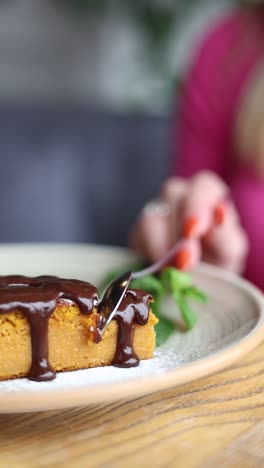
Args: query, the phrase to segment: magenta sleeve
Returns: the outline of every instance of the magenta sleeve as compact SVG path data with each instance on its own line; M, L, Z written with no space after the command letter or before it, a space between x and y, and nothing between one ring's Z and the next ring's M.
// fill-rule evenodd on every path
M215 172L227 182L230 188L230 195L237 206L241 222L247 232L250 244L250 250L247 262L245 276L264 290L264 262L263 258L264 222L261 210L264 197L264 186L263 177L259 178L254 168L245 167L240 161L233 144L233 132L235 120L241 100L247 89L247 85L258 63L263 59L264 13L259 31L257 30L258 22L255 17L251 23L251 17L243 15L244 10L226 18L212 28L194 54L193 62L187 74L179 99L173 132L173 154L171 172L184 177L189 177L202 170L210 170Z

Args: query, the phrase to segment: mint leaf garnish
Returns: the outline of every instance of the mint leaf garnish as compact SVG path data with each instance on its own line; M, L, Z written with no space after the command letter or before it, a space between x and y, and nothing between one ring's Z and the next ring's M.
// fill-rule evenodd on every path
M175 268L171 267L168 267L162 271L160 275L160 279L165 289L170 293L171 291L178 290L189 287L192 285L192 279L190 275L180 271Z
M175 331L176 327L175 321L167 318L162 312L161 300L168 295L172 296L181 314L181 316L187 330L191 330L197 322L197 315L189 303L189 301L194 301L202 303L207 303L207 297L205 293L192 284L192 276L173 267L167 267L158 276L154 275L148 275L131 281L130 287L144 290L150 293L153 297L155 301L151 305L153 312L159 320L158 324L155 326L156 332L156 345L159 346L165 342ZM136 271L141 269L139 265L114 271L107 274L103 282L104 288L113 279L125 270Z
M191 330L193 328L197 321L197 316L193 310L190 307L188 303L184 298L183 296L177 299L177 304L180 310L181 314L186 326L187 330Z
M184 289L183 292L184 296L194 300L201 303L207 303L208 299L205 293L201 291L201 290L194 286L190 286L190 287Z
M175 324L170 320L165 317L160 317L158 322L155 327L156 333L156 347L158 347L165 343L170 336L175 332Z
M165 292L162 283L158 278L153 275L147 275L147 276L137 279L132 280L131 285L132 288L135 288L142 289L148 292L154 297L160 297Z
M175 331L176 326L174 322L166 317L162 314L162 309L159 298L157 299L155 298L153 303L151 304L151 308L156 317L160 320L159 321L155 326L156 336L156 346L158 347L164 343Z

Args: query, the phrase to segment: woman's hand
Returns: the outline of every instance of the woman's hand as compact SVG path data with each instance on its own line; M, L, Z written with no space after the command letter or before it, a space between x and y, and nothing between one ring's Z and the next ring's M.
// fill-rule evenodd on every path
M182 245L174 260L175 267L182 269L190 269L198 263L200 259L238 273L242 273L248 251L248 242L246 234L240 224L238 214L235 207L228 197L228 188L220 178L211 172L202 172L187 181L179 178L172 178L167 180L162 188L158 202L152 202L143 209L131 233L131 246L139 253L153 262L161 258L176 241L182 239Z

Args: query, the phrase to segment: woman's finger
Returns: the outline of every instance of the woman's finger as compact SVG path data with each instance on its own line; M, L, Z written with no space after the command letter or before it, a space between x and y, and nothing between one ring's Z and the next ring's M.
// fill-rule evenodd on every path
M186 271L191 270L197 266L200 262L202 253L200 240L196 239L188 239L179 241L179 249L176 254L174 259L171 260L170 264L180 270Z
M140 254L145 257L149 258L149 260L155 262L166 253L170 246L170 238L168 216L169 218L169 210L167 206L164 202L156 201L155 202L151 202L144 208L131 232L130 239L130 245Z
M228 193L228 189L224 182L217 176L213 173L205 171L200 173L192 179L189 185L183 208L183 236L186 238L199 237L205 235L214 221L216 216L220 222L224 215L224 209L219 207L217 212L215 211L217 206L224 201Z
M248 240L245 232L238 222L238 217L234 206L230 201L227 206L227 212L225 222L220 226L215 225L206 235L203 240L203 256L204 260L211 262L237 273L242 273L244 268L245 262L248 252Z
M169 178L164 184L161 190L161 196L163 200L167 203L169 210L169 215L167 219L168 220L169 240L170 247L174 245L176 241L180 238L182 230L182 213L183 205L187 192L188 188L188 184L184 179L173 177L175 178Z

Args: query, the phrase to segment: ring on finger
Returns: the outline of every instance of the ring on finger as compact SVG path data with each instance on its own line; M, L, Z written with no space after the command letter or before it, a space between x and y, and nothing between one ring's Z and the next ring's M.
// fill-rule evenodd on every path
M170 208L169 204L160 198L150 200L142 209L141 215L146 216L168 216L170 213Z

